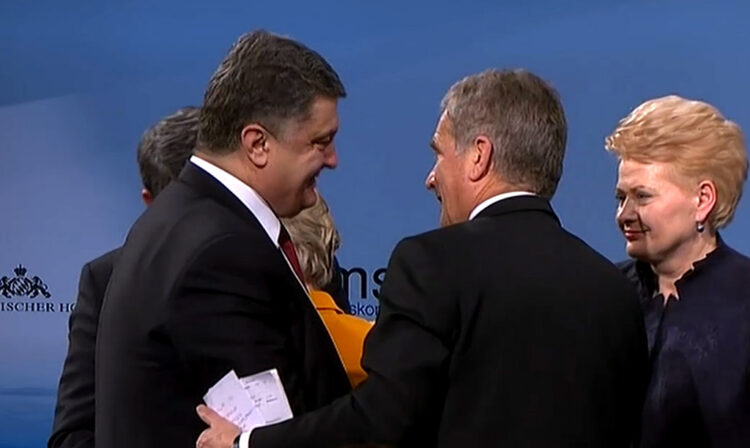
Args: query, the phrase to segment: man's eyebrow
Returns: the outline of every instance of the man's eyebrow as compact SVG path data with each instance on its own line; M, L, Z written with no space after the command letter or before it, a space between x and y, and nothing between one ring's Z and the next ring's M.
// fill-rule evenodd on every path
M335 137L338 131L338 127L330 130L325 133L318 136L313 139L313 142L323 141L324 140Z

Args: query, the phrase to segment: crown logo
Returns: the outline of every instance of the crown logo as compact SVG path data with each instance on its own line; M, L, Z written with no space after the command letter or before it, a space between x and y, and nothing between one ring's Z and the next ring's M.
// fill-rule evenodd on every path
M7 298L11 298L15 296L27 296L33 299L40 295L46 298L50 298L51 294L49 292L48 287L39 276L26 277L27 269L20 264L13 270L15 277L11 278L4 276L0 279L0 294Z

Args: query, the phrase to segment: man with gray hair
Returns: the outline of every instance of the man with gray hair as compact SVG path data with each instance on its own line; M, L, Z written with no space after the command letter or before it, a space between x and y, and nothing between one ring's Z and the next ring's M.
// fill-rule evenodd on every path
M573 447L629 447L637 437L639 416L647 379L646 337L634 290L611 263L561 226L549 203L561 176L566 138L566 121L557 93L540 78L524 70L506 71L491 70L459 80L447 93L431 144L437 159L425 182L441 203L441 228L402 240L393 252L382 291L380 315L365 345L362 363L369 377L348 395L319 410L282 423L253 430L249 437L252 448L285 447L332 447L371 443L393 446L456 447L492 446ZM198 412L212 426L198 441L198 447L220 448L221 432L231 433L232 427L203 407Z

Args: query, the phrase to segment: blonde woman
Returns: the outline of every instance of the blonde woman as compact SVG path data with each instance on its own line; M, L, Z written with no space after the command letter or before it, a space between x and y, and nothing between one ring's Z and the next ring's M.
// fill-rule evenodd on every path
M335 251L340 247L340 237L326 203L317 191L317 202L311 207L304 210L293 218L281 219L286 228L294 245L310 295L341 357L351 384L355 386L367 377L361 366L362 351L364 339L372 326L372 322L347 314L337 306L334 300L323 288L330 283L335 273L333 260Z
M633 259L620 265L639 291L647 331L652 371L642 417L642 447L702 446L727 447L750 446L750 259L734 250L721 238L719 231L730 223L742 193L748 170L748 159L742 130L711 105L672 95L645 102L630 113L606 140L606 149L617 156L619 163L616 195L618 203L616 221L626 241L627 254Z

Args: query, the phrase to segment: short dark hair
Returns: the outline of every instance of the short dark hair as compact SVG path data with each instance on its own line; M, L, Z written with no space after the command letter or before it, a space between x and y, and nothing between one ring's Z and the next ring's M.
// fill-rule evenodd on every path
M257 122L274 134L278 133L288 118L305 119L315 98L320 96L334 98L345 97L346 92L337 74L321 55L293 40L261 30L242 35L233 46L212 77L205 93L199 129L198 147L203 151L217 153L226 153L234 151L239 143L241 131L248 123Z
M485 135L493 141L496 171L504 180L518 187L528 189L548 199L554 195L562 173L567 133L567 126L563 108L556 90L539 77L525 70L489 70L464 78L451 87L441 103L442 109L451 120L458 151L466 147L479 135Z
M163 119L148 129L143 135L137 147L137 158L143 186L155 197L166 187L168 183L177 177L195 149L197 138L200 109L196 107L184 107Z

